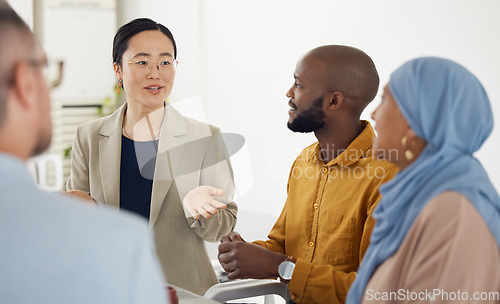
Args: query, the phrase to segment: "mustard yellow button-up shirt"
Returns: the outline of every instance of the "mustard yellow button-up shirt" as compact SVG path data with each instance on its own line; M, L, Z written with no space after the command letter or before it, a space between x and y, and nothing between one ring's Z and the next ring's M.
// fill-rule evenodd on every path
M302 151L293 164L288 180L288 197L281 214L270 233L268 241L257 241L253 243L298 259L289 286L293 302L298 303L344 303L347 292L356 275L356 271L369 244L370 235L375 223L371 215L380 198L378 187L396 174L397 168L388 162L375 159L372 155L372 141L375 135L371 125L363 120L364 129L348 148L326 165L319 156L320 148L317 142Z

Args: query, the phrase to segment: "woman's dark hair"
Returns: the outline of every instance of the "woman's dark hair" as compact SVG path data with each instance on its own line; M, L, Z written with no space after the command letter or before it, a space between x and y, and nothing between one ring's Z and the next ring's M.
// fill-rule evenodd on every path
M128 43L131 38L137 34L144 31L153 30L159 30L167 36L171 41L173 45L174 51L174 59L176 59L177 53L177 49L175 41L173 36L169 29L163 25L152 20L147 18L140 18L133 20L119 28L114 38L113 45L113 50L112 54L113 58L113 62L115 62L121 67L123 54L128 48Z

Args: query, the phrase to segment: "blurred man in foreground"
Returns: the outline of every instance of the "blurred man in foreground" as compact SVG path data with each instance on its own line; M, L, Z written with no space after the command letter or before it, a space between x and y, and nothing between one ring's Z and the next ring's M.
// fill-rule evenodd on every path
M132 216L101 209L60 195L51 195L38 189L23 162L29 158L45 151L51 141L51 129L49 87L44 76L47 59L27 25L20 18L4 1L0 0L0 197L0 282L0 303L62 303L168 303L163 277L155 259L151 245L152 238L147 224Z

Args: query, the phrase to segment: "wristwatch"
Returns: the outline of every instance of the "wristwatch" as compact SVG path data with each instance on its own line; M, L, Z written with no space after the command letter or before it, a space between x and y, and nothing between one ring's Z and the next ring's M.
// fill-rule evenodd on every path
M295 263L297 259L291 256L288 256L286 260L280 263L279 267L278 268L278 272L281 281L287 283L291 280L293 272L295 267Z

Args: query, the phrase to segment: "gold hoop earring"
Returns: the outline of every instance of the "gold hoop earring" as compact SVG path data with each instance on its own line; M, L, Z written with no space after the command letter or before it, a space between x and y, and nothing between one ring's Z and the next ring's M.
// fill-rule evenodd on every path
M408 137L406 134L402 139L401 141L403 149L405 150L404 154L407 161L410 161L414 159L414 154L411 150L407 149L407 145Z
M118 80L115 92L117 93L115 94L120 94L122 86L122 81L123 80L119 79Z

